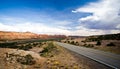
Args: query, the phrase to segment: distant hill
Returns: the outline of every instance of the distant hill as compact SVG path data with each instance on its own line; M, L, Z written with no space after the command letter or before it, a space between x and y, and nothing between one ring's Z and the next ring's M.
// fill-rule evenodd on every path
M118 34L109 34L103 35L91 36L87 37L86 41L92 41L105 40L120 40L120 33L116 33Z
M118 34L111 34L99 35L87 36L68 36L69 40L70 39L83 38L85 38L86 41L93 41L106 40L120 40L120 33L116 33Z
M29 32L14 32L4 31L0 31L0 40L9 40L22 39L43 39L56 38L65 38L67 36L63 35L53 35L41 34L37 34Z
M103 40L120 40L120 33L116 34L112 34L102 35L98 36L98 39Z
M69 36L67 37L74 38L85 38L87 36Z

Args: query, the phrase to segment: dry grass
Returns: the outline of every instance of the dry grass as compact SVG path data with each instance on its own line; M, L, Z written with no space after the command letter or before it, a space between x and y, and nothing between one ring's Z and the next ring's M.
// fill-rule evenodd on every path
M99 46L95 46L94 49L100 50L113 53L118 54L120 54L120 47L116 46L117 47L111 47L101 46L97 47Z
M97 41L92 42L94 41L88 42L81 42L85 40L85 38L74 38L76 39L69 40L67 41L72 41L76 42L76 40L79 44L79 46L85 46L86 48L86 46L90 48L93 48L99 50L113 53L118 54L120 54L120 40L103 40L101 41L101 45L96 45L97 43ZM112 42L114 44L116 45L114 46L108 46L106 45ZM91 47L89 47L89 45L94 45Z
M100 68L105 69L111 69L99 63L85 57L70 51L60 46L57 46L55 43L55 45L59 51L59 53L55 55L53 56L55 57L47 58L47 59L45 63L44 64L43 69L102 69Z
M47 44L50 43L51 42L47 42L47 43L46 42L43 46L37 47L32 46L34 47L28 51L22 50L13 49L7 48L0 48L0 69L98 69L103 68L107 69L107 67L105 67L105 66L98 63L94 61L79 55L67 50L64 48L55 44L56 43L51 44L55 46L55 49L52 49L52 52L49 53L54 56L50 57L41 57L39 52L43 50L45 46L46 47L50 45ZM16 60L14 57L16 56L14 55L19 55L16 57L23 56L28 55L26 54L30 54L33 57L36 62L35 64L31 65L25 65L18 62ZM12 54L13 55L9 58L11 59L7 58L6 60L6 53Z

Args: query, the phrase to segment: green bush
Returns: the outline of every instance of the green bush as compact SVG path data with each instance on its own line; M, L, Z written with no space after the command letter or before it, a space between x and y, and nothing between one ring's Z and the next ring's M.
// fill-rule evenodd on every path
M96 45L101 45L101 42L99 41L97 41Z
M66 43L66 41L63 42Z
M84 44L83 46L91 48L92 47L94 47L94 45L92 44Z
M80 42L87 43L85 42L87 41L83 40Z
M70 41L66 41L69 43L70 43Z
M79 42L76 41L75 45L79 45Z
M53 43L48 43L48 46L44 48L44 50L40 52L41 54L41 56L47 57L45 56L50 56L50 54L55 48L56 50L56 48Z
M29 54L28 55L21 57L23 58L19 58L16 60L22 64L27 65L32 65L36 63L36 62L33 57Z
M74 40L73 42L72 40L71 44L75 44Z
M28 50L32 48L32 46L28 45L24 46L19 46L19 49L26 50Z
M3 48L18 48L18 47L16 42L6 43L8 42L4 43L0 43L0 47Z
M115 44L111 42L108 44L106 45L108 46L115 46Z

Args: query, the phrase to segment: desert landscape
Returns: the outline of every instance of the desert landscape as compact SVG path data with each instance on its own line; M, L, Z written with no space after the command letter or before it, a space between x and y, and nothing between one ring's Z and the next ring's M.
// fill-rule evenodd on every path
M120 69L120 0L67 0L0 0L0 69Z
M109 52L117 54L120 54L120 34L118 33L119 34L115 34L103 35L91 36L85 37L81 37L77 36L79 37L73 36L67 36L69 37L63 40L60 41L66 43L67 43L79 46L88 47L86 48L91 48L95 49Z
M48 39L47 37L43 39L41 36L42 40L37 40L41 38L36 39L34 37L38 36L37 34L33 36L33 34L25 34L23 32L21 37L17 36L17 35L21 35L21 33L20 32L16 34L16 32L9 32L5 33L4 31L5 35L3 33L1 34L0 35L2 38L1 37L0 48L0 69L59 69L57 68L66 69L97 69L95 68L100 69L97 67L109 69L109 67L102 65L96 62L82 56L80 57L79 58L78 54L73 53L62 47L59 46L54 42L67 39L70 37L62 37L59 35L60 36L59 38L56 34L57 38L49 41L50 37ZM23 37L27 35L32 35L26 38L24 38ZM9 34L9 37L7 36L8 37L5 36ZM11 35L13 39L8 39L11 38ZM4 39L3 37L4 35ZM20 39L18 39L19 37ZM22 37L23 39L21 39ZM34 42L33 40L34 38ZM53 39L53 36L52 37ZM29 42L26 42L27 41ZM95 65L97 66L94 66Z

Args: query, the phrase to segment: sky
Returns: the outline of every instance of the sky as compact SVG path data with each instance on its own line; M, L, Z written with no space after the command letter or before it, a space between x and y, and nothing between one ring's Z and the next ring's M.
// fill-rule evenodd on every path
M96 35L109 34L120 33L120 0L0 0L0 31L6 31L25 32L31 32L41 34L48 34L53 35L57 34L64 35L70 35L85 36Z

